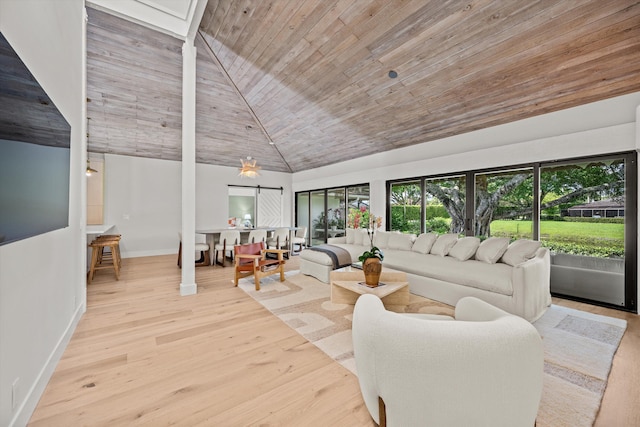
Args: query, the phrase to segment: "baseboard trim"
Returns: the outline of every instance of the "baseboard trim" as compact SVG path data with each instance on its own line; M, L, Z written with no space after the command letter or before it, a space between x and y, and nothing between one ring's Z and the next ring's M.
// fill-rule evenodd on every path
M82 316L87 309L84 303L78 306L65 331L54 348L46 362L39 373L35 381L29 390L24 400L20 405L13 418L9 423L9 427L19 427L26 426L34 412L45 389L54 372L56 367L74 332Z
M173 248L171 249L158 249L154 250L132 251L122 251L122 258L132 258L152 256L167 255L175 255L177 259L178 248Z

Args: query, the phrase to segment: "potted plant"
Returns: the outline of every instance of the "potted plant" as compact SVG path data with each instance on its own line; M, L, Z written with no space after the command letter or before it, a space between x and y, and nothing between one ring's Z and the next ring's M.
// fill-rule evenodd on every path
M365 277L365 282L368 287L377 287L379 283L382 267L381 263L384 258L383 252L377 247L373 245L373 241L376 228L380 227L381 223L381 218L370 214L369 219L369 228L367 231L369 235L371 246L369 250L360 255L358 259L362 262L362 266Z

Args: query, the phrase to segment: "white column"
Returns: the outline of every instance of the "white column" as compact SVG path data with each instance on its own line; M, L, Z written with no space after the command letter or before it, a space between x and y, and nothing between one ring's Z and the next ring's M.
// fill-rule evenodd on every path
M183 79L182 98L183 102L182 109L182 274L180 288L180 296L197 294L197 285L195 281L195 266L194 262L195 246L195 217L196 205L195 201L196 185L195 169L196 165L195 135L196 97L196 51L193 38L187 38L183 46Z
M87 286L84 283L88 269L87 257L88 253L86 228L87 216L87 190L86 161L88 157L88 152L87 148L88 144L87 135L88 130L87 115L87 51L86 47L87 37L86 38L88 17L86 7L83 10L84 18L82 22L82 85L81 94L82 110L81 125L82 141L80 165L75 162L70 163L75 166L75 172L70 172L71 175L72 185L75 180L76 174L80 174L79 184L80 192L80 242L80 258L79 263L76 267L79 271L79 277L82 278L83 285L79 287L79 303L76 304L82 306L81 312L86 313L87 300L86 291Z

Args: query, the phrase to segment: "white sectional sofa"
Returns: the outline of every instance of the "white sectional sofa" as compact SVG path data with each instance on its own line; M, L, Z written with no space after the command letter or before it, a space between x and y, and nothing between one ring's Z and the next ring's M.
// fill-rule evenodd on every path
M412 293L455 306L459 299L466 296L474 296L506 311L522 317L532 322L539 318L551 303L550 288L550 255L548 249L540 246L540 242L529 240L518 240L510 244L507 238L490 238L482 242L476 237L459 238L454 234L437 235L432 233L426 233L419 236L390 232L377 232L373 243L384 252L383 266L406 272ZM365 231L348 229L345 237L330 239L328 243L347 250L355 263L361 253L370 248L370 241ZM301 272L306 273L302 265Z

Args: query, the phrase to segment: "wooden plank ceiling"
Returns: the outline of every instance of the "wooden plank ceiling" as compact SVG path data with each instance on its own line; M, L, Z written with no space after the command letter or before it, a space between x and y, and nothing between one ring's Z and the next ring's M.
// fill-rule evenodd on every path
M640 2L628 0L528 1L361 0L307 0L293 1L209 0L196 42L198 49L197 114L197 162L238 167L242 157L253 156L265 170L299 171L539 115L640 90ZM180 159L181 41L93 10L89 14L88 78L90 129L89 150L170 159ZM397 72L397 78L389 78L389 71Z
M69 124L37 81L4 36L0 32L0 139L24 142L47 146L70 148L70 128Z

